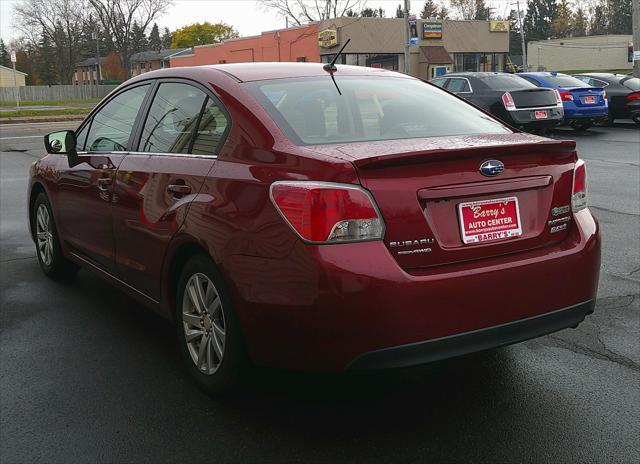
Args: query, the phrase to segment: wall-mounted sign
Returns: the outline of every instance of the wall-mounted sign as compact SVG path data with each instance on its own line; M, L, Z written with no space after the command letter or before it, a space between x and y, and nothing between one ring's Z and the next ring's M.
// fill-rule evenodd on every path
M427 40L432 39L442 39L442 21L438 20L425 20L423 23L423 31L422 38Z
M505 21L493 20L489 22L489 28L490 32L509 32L509 21Z
M337 30L333 29L325 29L318 32L318 41L319 47L324 48L330 48L336 46L338 43Z

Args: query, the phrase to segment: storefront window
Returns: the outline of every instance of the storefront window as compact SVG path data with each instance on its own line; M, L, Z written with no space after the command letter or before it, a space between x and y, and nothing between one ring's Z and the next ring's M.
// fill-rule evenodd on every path
M454 54L454 72L500 72L504 71L505 57L505 53L488 53L462 53Z

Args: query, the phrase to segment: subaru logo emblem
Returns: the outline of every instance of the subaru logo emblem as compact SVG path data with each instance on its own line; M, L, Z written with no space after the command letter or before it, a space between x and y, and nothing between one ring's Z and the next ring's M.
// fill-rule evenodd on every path
M479 170L482 175L489 177L495 176L503 172L504 168L504 164L498 160L487 160L481 164Z

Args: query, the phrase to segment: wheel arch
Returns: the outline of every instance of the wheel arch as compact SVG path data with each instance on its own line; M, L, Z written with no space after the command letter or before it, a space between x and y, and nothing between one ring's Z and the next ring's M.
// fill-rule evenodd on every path
M28 203L28 212L30 235L35 242L34 229L34 221L33 208L36 200L39 194L42 193L49 198L48 194L44 186L41 182L37 181L32 184L29 194Z

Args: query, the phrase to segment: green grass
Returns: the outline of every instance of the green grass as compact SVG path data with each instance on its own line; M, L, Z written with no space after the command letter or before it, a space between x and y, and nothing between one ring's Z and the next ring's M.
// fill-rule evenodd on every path
M15 118L21 117L40 116L72 115L84 115L90 112L92 108L69 108L65 109L58 109L36 110L0 111L0 119Z
M94 98L90 99L62 100L29 101L22 101L19 103L23 106L79 106L94 105L100 101L100 98ZM0 107L11 107L15 106L16 102L14 101L0 101Z

